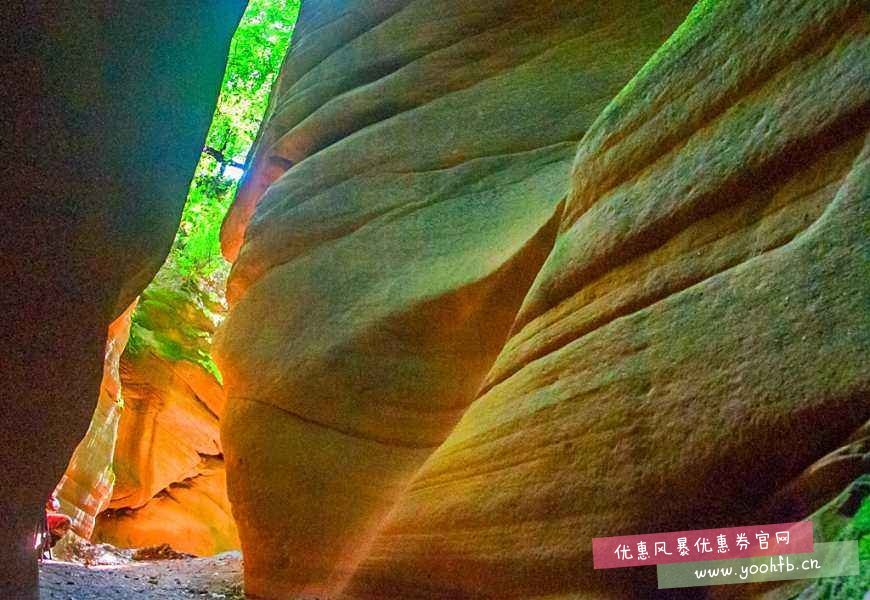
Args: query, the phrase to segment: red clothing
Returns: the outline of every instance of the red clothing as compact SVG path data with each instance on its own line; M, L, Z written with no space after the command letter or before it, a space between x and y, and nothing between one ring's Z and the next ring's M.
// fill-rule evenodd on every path
M58 513L48 513L46 517L49 531L53 533L56 531L65 533L69 528L72 520L66 515Z
M70 530L71 524L71 519L66 515L60 513L48 512L46 514L46 525L50 538L50 547L52 547Z

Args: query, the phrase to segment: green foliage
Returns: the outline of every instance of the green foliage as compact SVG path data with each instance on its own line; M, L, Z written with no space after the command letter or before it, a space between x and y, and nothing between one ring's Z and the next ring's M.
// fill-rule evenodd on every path
M272 83L288 47L299 9L300 0L251 0L240 24L233 38L220 100L207 139L207 146L219 150L226 156L243 162L254 140L261 120L267 106Z
M300 0L251 0L232 41L218 104L205 143L211 154L203 152L190 189L179 229L169 259L180 276L187 279L208 278L227 267L220 254L219 234L221 222L235 194L237 179L228 167L245 163L267 106L272 84L288 47L299 9Z
M864 594L870 589L870 476L866 475L855 481L850 487L853 502L858 495L862 495L861 502L854 514L851 518L845 518L840 510L838 516L842 521L839 531L831 532L829 539L833 541L858 540L859 545L859 559L860 571L859 575L842 577L820 579L816 584L817 598L865 598Z
M810 516L813 522L816 541L833 542L852 540L858 540L860 573L855 576L832 577L815 580L806 588L798 592L797 587L792 600L805 599L854 599L864 598L865 593L870 587L870 474L865 474L854 481L836 498Z
M209 277L226 266L220 252L220 225L233 198L236 187L236 181L211 171L215 166L208 164L215 161L201 160L190 189L177 235L168 262L172 263L179 277L190 280Z
M179 277L177 268L167 265L141 295L133 315L129 338L125 351L126 356L133 358L149 353L170 362L185 361L200 365L221 381L221 376L210 354L212 337L226 309L223 299L209 287L206 279L184 280Z
M191 185L178 232L166 263L142 295L132 317L132 325L126 353L133 358L147 351L170 362L186 361L198 364L209 371L220 381L220 374L209 353L212 333L227 307L223 304L223 280L229 268L221 256L219 239L221 223L235 194L238 182L238 171L233 172L232 166L245 164L267 106L272 84L288 47L298 12L300 0L251 0L233 38L221 92L203 152Z

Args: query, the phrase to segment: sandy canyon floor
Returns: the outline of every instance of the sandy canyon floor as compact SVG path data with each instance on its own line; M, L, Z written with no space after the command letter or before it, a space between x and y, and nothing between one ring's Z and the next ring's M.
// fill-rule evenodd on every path
M213 557L133 562L123 564L86 566L76 563L47 560L42 563L40 570L40 591L42 600L154 599L161 600L197 598L204 599L240 600L244 598L242 591L242 564L240 552L228 552Z

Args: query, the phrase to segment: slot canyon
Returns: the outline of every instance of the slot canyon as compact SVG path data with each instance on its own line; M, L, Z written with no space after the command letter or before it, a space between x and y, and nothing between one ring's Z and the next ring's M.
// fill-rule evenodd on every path
M61 0L15 4L3 19L8 105L5 215L2 220L0 495L0 599L170 598L391 600L564 599L870 599L870 7L865 0L218 0L123 2ZM811 522L813 551L851 552L837 573L664 586L663 574L678 563L602 568L596 544L605 538L714 530ZM730 562L701 554L688 566Z

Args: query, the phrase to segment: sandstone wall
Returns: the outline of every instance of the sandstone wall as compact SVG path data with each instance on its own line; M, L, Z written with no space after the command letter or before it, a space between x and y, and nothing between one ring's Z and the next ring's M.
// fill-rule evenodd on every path
M4 359L0 375L0 412L3 416L0 443L0 596L19 598L35 598L37 569L31 532L44 503L86 431L99 393L107 328L152 277L169 249L215 104L231 36L245 6L242 0L179 2L164 0L149 3L66 0L45 3L13 2L0 18L0 45L5 61L2 109L6 128L3 147L3 217L0 221L0 337Z
M870 327L868 84L868 15L864 3L849 0L701 1L683 22L689 3L631 2L393 2L345 4L307 1L247 178L223 229L224 252L236 261L229 286L232 309L216 347L229 394L223 429L231 497L245 552L247 591L275 599L303 592L351 598L646 598L655 592L653 571L592 571L590 537L762 522L778 497L780 513L805 516L855 475L857 430L870 418ZM799 488L814 469L833 464L839 469L809 496Z
M137 547L167 543L177 550L200 555L207 555L239 547L235 524L230 513L219 428L225 404L225 393L210 354L212 336L226 309L219 298L192 284L180 285L172 270L160 274L142 296L134 321L130 346L121 359L121 376L124 400L114 457L115 486L108 509L98 517L94 540L108 542L121 547Z
M576 145L600 111L683 19L690 2L399 1L346 3L310 0L304 3L292 50L284 66L246 180L223 228L225 254L236 259L227 291L233 308L216 341L216 356L228 391L228 408L222 427L230 496L245 551L247 591L272 598L297 593L334 594L353 571L387 512L422 462L442 442L475 395L504 344L520 304L553 244Z
M168 544L175 550L202 556L206 556L240 548L237 530L231 515L226 490L226 478L224 464L220 458L204 457L196 466L196 472L188 478L173 482L158 492L139 508L124 508L105 511L98 516L93 541L108 542L117 547L136 548Z
M870 148L868 144L870 25L865 3L847 1L731 2L700 2L682 26L605 109L580 144L572 170L571 187L555 245L525 299L509 339L488 374L480 396L416 476L385 524L345 595L358 598L443 597L651 597L655 588L655 570L592 571L591 537L769 522L761 512L770 498L815 461L836 448L870 418L870 260Z
M85 439L81 443L58 487L63 511L73 516L73 527L80 536L121 547L139 547L167 543L177 550L204 556L240 547L226 492L225 475L218 425L225 406L225 394L210 354L212 335L226 308L219 297L192 283L180 284L176 273L165 268L140 298L130 326L130 313L125 313L130 342L127 351L111 337L104 381L104 390Z
M120 360L130 335L131 315L136 305L135 301L124 313L110 325L106 345L101 386L96 408L87 432L73 454L68 466L55 491L61 504L61 512L71 517L71 529L79 536L90 538L94 527L96 516L107 507L112 496L115 477L112 465L123 403L121 393Z

